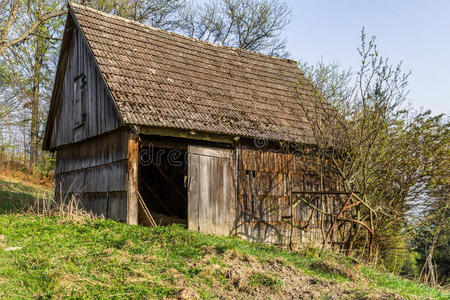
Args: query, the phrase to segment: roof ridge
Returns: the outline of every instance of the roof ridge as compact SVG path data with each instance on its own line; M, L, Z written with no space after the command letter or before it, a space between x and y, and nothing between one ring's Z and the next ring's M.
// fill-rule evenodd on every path
M92 12L98 13L104 16L137 25L144 28L162 32L185 39L210 45L216 47L218 47L234 51L240 51L248 53L253 55L257 55L290 63L298 63L292 59L284 58L252 51L240 48L222 45L192 37L187 36L179 33L169 31L149 25L138 22L137 21L111 14L86 6L76 3L68 1L68 7L74 7L83 9L88 10Z

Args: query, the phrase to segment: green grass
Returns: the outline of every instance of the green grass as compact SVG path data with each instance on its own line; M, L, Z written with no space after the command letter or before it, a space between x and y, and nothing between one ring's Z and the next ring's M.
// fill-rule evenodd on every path
M10 212L15 210L20 209L32 203L39 198L41 201L50 198L54 192L52 190L38 186L19 182L14 182L0 178L0 213Z
M440 299L450 299L450 293L444 293L439 290L430 288L429 286L410 280L389 274L384 273L377 271L372 268L366 267L362 267L362 272L374 285L385 288L389 290L397 293L403 295L416 295L424 298L429 297Z
M395 293L406 298L423 298L450 299L450 295L436 288L431 288L419 283L380 272L365 265L357 270L353 259L334 253L313 248L307 248L295 253L265 244L247 242L236 238L212 236L188 231L181 226L150 228L131 226L109 220L87 219L75 222L63 217L41 217L30 214L11 214L26 203L34 202L36 198L47 198L53 192L38 186L0 180L0 234L6 238L3 244L0 238L0 298L59 298L63 297L88 298L161 298L174 296L182 288L188 287L198 293L201 298L236 297L252 298L254 291L271 292L273 297L281 298L284 290L289 288L289 280L282 271L275 271L280 265L309 278L315 278L338 286L352 284L350 293L345 298L358 298L377 292ZM248 273L238 285L229 275L230 270L237 267L244 268L249 267ZM14 251L5 251L3 247L23 247ZM347 275L354 272L360 275L355 277ZM270 265L275 265L276 269L269 269Z
M284 283L281 279L277 277L267 273L259 272L260 273L255 273L251 274L248 280L248 284L251 286L256 286L254 287L260 286L271 287L269 288L280 289L284 284Z
M12 251L0 250L0 298L29 297L86 297L90 298L105 297L161 298L173 296L180 288L189 286L203 298L215 298L223 292L234 290L230 281L219 269L229 267L230 263L226 261L226 255L232 251L242 256L250 255L258 262L277 260L292 266L305 274L339 283L349 281L349 279L324 273L310 268L311 262L332 258L346 262L347 258L321 251L314 253L294 253L271 246L243 241L235 238L211 236L188 231L179 226L148 228L123 224L108 220L89 220L79 223L65 220L60 217L42 217L20 214L0 215L0 234L5 236L7 247L19 246L23 249ZM449 295L437 289L426 287L411 281L380 273L368 267L363 267L363 272L370 281L371 288L392 291L409 298L415 296L448 299ZM252 287L259 286L279 290L284 288L284 280L266 272L252 273L248 279L248 286ZM204 261L205 249L214 249L211 259ZM208 265L216 265L220 268L209 273ZM359 296L365 292L354 290Z

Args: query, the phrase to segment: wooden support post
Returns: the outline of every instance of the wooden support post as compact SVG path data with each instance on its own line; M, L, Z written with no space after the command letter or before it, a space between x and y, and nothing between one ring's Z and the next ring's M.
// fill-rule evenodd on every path
M128 140L128 151L127 155L128 161L127 187L127 223L133 225L138 225L138 163L139 155L138 138L136 134L130 132Z
M334 220L328 232L327 233L326 238L325 238L323 243L322 248L324 248L329 237L331 237L331 238L330 242L333 243L333 234L334 228L337 222L343 213L348 209L347 207L351 200L353 195L353 193L352 192L349 196L341 209Z

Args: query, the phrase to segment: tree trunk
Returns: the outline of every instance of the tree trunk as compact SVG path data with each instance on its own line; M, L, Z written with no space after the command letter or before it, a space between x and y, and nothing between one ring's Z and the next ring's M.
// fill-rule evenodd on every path
M39 141L39 107L40 85L42 58L42 41L39 37L36 40L36 46L34 60L33 72L32 101L31 123L30 138L30 166L34 169L36 165L38 159Z

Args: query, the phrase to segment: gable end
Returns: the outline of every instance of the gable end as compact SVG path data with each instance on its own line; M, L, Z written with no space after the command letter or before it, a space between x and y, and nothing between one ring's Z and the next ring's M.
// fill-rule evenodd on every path
M61 48L54 88L46 128L43 147L44 150L54 150L61 146L81 141L117 129L123 122L106 83L99 69L88 43L69 8L63 40Z

